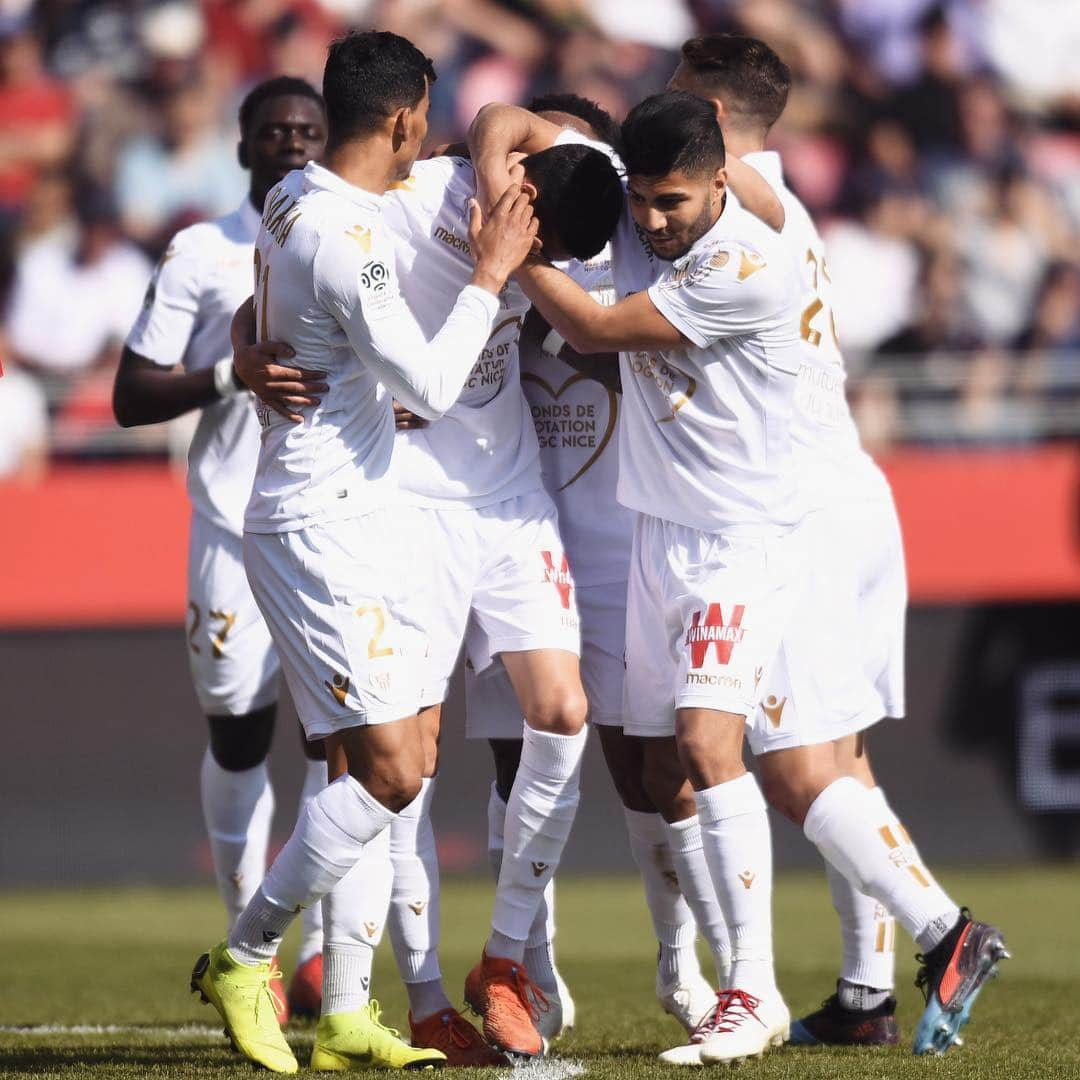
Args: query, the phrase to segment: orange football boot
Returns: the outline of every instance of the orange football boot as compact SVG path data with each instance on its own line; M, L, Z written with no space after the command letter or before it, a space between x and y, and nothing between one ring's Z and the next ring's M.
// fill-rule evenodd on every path
M288 993L288 1004L293 1016L299 1019L316 1019L321 1015L323 967L323 958L321 953L316 953L310 957L296 969L290 983Z
M485 1040L495 1047L517 1057L530 1058L542 1056L547 1048L535 1024L540 1011L548 1008L547 998L529 977L523 964L504 958L490 957L484 952L479 966L479 979L465 989L472 1007L483 1016L483 1032Z
M410 1011L409 1020L412 1047L440 1050L446 1057L446 1065L452 1067L504 1066L508 1064L506 1057L487 1044L475 1027L454 1009L446 1009L417 1022Z

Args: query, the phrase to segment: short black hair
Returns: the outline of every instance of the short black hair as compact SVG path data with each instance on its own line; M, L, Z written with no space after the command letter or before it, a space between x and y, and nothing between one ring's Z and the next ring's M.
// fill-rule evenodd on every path
M306 97L317 103L321 111L326 112L322 97L314 87L304 79L288 76L280 76L258 83L243 99L239 111L239 124L242 137L246 137L249 132L256 113L261 105L268 100L289 96Z
M553 93L534 97L528 106L528 111L535 113L551 111L574 116L588 124L596 134L598 140L616 148L620 133L618 124L614 119L601 105L596 102L573 93Z
M708 88L715 90L737 123L740 116L768 130L784 111L792 81L790 69L768 45L759 39L743 35L718 33L691 38L682 45L682 61Z
M552 147L529 156L522 162L527 178L538 190L532 208L538 220L540 239L557 240L572 257L583 260L593 257L603 249L615 231L624 201L622 181L606 154L577 142Z
M621 128L622 155L628 174L652 177L665 176L677 170L690 175L713 172L725 164L725 145L713 108L705 101L688 92L669 91L645 99L631 110Z
M437 79L432 61L403 36L383 31L354 31L331 43L325 68L323 90L327 116L329 143L335 145L374 130L398 109L415 107L423 98L429 85Z

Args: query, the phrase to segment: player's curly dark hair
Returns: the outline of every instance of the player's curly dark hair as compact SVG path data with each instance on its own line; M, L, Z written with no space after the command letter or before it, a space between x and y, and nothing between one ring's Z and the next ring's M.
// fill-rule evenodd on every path
M691 175L714 171L725 164L725 146L713 107L707 102L688 92L669 91L645 99L630 111L621 128L623 161L629 174L650 177L664 176L676 171Z
M324 72L323 90L328 124L328 143L333 146L374 130L398 109L415 107L423 98L428 86L437 79L432 61L404 37L387 31L354 31L331 43Z
M304 79L290 76L280 76L258 83L244 98L239 108L239 124L242 138L248 135L256 113L261 105L266 101L287 96L307 97L317 103L322 111L326 111L322 97L314 87Z
M619 124L603 107L596 102L573 93L551 93L533 98L527 108L531 113L550 112L559 112L576 117L590 126L598 140L617 148L620 135Z
M622 183L613 165L604 153L581 144L567 144L549 148L528 157L522 162L527 178L538 190L533 209L539 223L539 236L546 245L557 244L576 259L583 260L593 257L603 249L615 231L624 201Z
M682 62L701 81L702 85L721 99L732 119L770 128L784 111L792 82L790 69L767 44L755 38L743 35L718 33L691 38L682 45Z

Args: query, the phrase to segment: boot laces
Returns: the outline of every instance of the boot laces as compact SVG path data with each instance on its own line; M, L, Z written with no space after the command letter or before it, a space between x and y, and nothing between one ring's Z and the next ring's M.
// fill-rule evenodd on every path
M444 1015L443 1020L450 1042L461 1049L471 1049L476 1043L476 1030L456 1012L450 1012Z
M284 977L282 970L275 965L270 971L264 988L271 1001L275 1016L279 1018L285 1014L287 1006L283 995L275 994L272 989L272 983L282 984Z
M717 1003L713 1010L703 1018L691 1036L691 1042L701 1042L710 1036L734 1032L749 1016L764 1026L756 1012L762 1000L741 990L717 990Z
M376 999L370 999L367 1006L367 1012L371 1023L378 1029L395 1039L400 1039L400 1032L384 1024L381 1020L381 1007L379 1003Z
M550 1007L549 1000L537 984L533 982L522 965L515 963L512 967L510 976L508 980L530 1019L535 1023L539 1018L541 1012L546 1013Z

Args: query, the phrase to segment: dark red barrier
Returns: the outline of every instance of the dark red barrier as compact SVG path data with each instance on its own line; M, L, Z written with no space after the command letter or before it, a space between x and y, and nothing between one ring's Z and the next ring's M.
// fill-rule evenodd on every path
M3 526L0 535L0 627L146 625L179 624L185 611L185 561L188 509L181 479L164 466L114 465L55 468L39 486L0 485ZM924 603L1080 597L1080 546L1078 542L1080 455L1072 447L1051 447L1022 451L905 451L882 462L895 490L904 529L912 599Z

